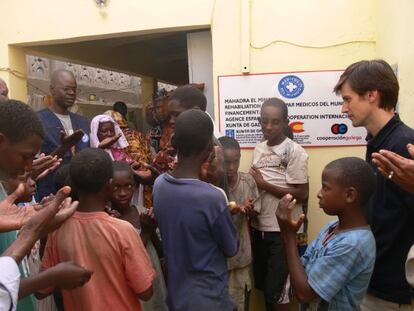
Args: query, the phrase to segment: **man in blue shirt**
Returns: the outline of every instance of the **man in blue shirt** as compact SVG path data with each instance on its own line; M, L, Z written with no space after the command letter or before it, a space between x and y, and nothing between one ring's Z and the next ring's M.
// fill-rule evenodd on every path
M298 300L303 303L302 310L339 310L357 310L367 289L374 266L375 258L375 240L365 218L363 209L373 193L375 188L375 177L369 165L361 159L352 157L338 159L328 164L322 172L322 187L318 194L319 204L326 214L339 217L337 221L332 222L322 230L316 240L311 243L300 261L296 240L296 234L303 222L304 215L298 220L292 220L292 212L295 201L289 193L280 202L276 213L287 255L289 272L293 291Z
M69 163L74 153L89 147L89 138L90 128L89 121L84 117L74 113L71 113L68 109L73 106L76 99L77 85L76 80L72 72L65 70L57 70L51 75L50 92L53 99L51 106L38 112L38 116L43 124L45 132L44 140L41 148L41 152L48 155L57 149L62 143L62 138L71 135L78 130L82 130L84 134L81 140L69 151L64 154L62 160L63 164ZM38 183L37 198L38 200L56 191L53 181L54 174L50 174Z
M156 180L153 191L154 203L154 212L160 228L168 269L168 296L167 301L170 311L231 311L235 309L235 304L231 301L228 291L228 278L226 257L234 256L237 251L237 242L236 233L227 204L227 200L223 191L198 179L202 163L208 158L213 146L213 125L211 119L201 110L189 110L181 113L176 122L173 144L178 153L178 162L174 171L162 175Z

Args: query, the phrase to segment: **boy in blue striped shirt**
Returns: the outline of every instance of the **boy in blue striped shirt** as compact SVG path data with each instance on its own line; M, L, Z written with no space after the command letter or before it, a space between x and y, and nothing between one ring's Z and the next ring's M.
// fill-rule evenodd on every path
M288 260L288 267L293 291L298 300L303 303L302 310L356 310L361 302L368 285L375 264L375 239L365 218L363 209L375 189L375 177L370 167L366 162L358 158L350 157L336 160L328 164L322 172L322 187L318 194L319 204L326 214L338 217L338 220L333 221L323 228L316 240L311 243L304 255L300 259L296 243L296 233L304 220L304 214L297 221L292 219L292 209L295 201L289 193L280 201L276 214L279 222Z

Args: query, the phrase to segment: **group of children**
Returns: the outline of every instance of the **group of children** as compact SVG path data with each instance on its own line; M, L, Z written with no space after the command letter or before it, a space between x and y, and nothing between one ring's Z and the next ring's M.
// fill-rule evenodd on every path
M304 149L284 135L288 122L287 104L278 99L270 99L262 104L259 122L262 128L264 140L257 145L254 151L252 168L248 174L239 171L241 155L239 143L231 137L213 138L213 123L208 115L199 109L189 109L180 113L176 119L172 143L177 155L177 163L173 171L162 174L155 181L153 191L153 211L131 203L137 185L136 177L128 161L114 161L114 153L109 153L101 148L89 148L76 153L69 164L59 169L55 177L58 187L70 184L79 203L76 213L48 238L42 253L41 270L45 270L63 262L73 262L91 272L84 285L72 290L61 290L65 310L235 310L249 310L250 294L253 285L264 292L267 310L287 310L293 292L305 310L356 310L367 288L375 259L375 241L363 215L362 208L374 190L375 180L371 169L363 160L355 158L343 158L330 163L322 173L322 187L318 194L319 203L324 212L339 218L323 229L301 258L297 246L297 233L301 231L304 218L301 206L308 196L307 156ZM23 201L32 200L33 184L28 174L21 178L29 185L29 195ZM57 288L48 288L39 291L36 296L41 299L54 293ZM6 184L6 190L10 193L14 189Z
M178 153L178 163L175 170L158 178L154 188L154 204L155 214L160 226L169 273L169 305L174 310L248 310L252 264L255 287L264 291L267 310L281 310L288 307L292 287L304 310L356 310L368 286L375 260L375 241L363 214L363 208L376 187L374 175L367 162L357 158L342 158L327 165L322 176L322 187L318 194L321 208L329 215L338 216L338 221L329 224L309 247L300 262L296 239L304 219L299 202L306 200L308 191L307 168L307 156L302 148L284 135L284 129L287 124L287 106L276 98L263 103L260 120L265 140L257 146L254 152L252 172L248 174L238 171L241 154L237 141L229 137L221 137L218 144L211 140L211 127L206 117L197 110L184 111L177 119L174 143ZM227 197L217 186L224 171L227 176L228 192ZM227 271L223 266L227 260ZM228 281L222 277L227 273ZM235 242L239 247L235 252ZM229 296L234 306L227 300Z

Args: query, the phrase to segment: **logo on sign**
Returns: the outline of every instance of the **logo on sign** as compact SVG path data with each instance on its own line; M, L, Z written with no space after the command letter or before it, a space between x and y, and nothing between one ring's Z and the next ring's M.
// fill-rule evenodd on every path
M304 123L300 121L295 121L297 122L293 122L289 124L290 128L291 128L293 133L301 133L305 131L304 127Z
M336 135L343 134L345 134L348 130L348 128L346 124L333 124L331 127L331 132Z
M230 137L235 138L235 130L233 129L226 129L225 132L225 136L226 136Z
M294 75L289 75L284 77L279 81L278 88L279 92L283 97L288 98L295 98L302 94L302 93L304 89L304 84L302 80L298 77Z

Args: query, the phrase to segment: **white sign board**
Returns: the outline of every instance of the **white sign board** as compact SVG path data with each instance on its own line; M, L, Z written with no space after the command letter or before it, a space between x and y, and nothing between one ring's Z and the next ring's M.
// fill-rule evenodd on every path
M257 120L259 116L262 103L268 98L277 97L285 101L288 106L289 114L289 124L294 134L294 140L305 147L365 145L366 130L362 128L354 128L346 114L341 113L342 99L333 92L334 87L343 71L316 71L312 72L302 72L223 76L218 76L219 96L219 123L221 132L238 140L242 148L252 148L262 140L261 128Z

